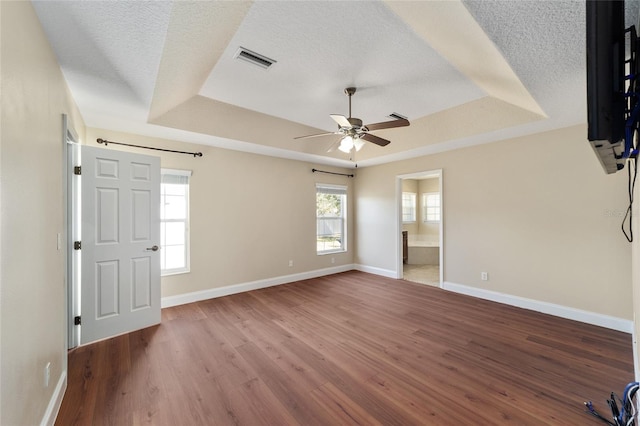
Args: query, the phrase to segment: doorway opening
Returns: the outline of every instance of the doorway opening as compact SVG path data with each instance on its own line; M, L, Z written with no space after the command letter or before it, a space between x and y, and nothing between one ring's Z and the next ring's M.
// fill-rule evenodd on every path
M423 284L441 287L443 282L443 223L442 170L435 170L405 175L397 176L398 220L398 232L401 243L398 255L398 278Z

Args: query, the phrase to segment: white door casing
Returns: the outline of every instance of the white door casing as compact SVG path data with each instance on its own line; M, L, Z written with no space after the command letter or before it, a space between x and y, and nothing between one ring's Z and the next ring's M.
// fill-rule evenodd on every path
M67 298L66 308L67 318L67 347L71 349L79 345L79 327L74 326L74 318L79 311L77 298L80 293L75 286L80 282L79 271L79 252L73 251L73 241L80 239L76 237L80 219L77 213L79 211L78 180L74 178L73 165L79 164L80 150L79 139L69 118L66 114L62 114L63 124L63 133L62 138L64 155L63 159L64 205L64 217L65 223L63 237L59 243L65 242L65 279Z
M444 284L444 265L445 267L444 252L445 239L444 230L444 222L445 218L444 214L443 169L438 169L434 170L400 175L396 175L396 214L397 236L396 241L397 243L396 278L403 279L404 275L403 269L402 234L403 225L402 208L402 183L403 179L416 179L433 178L437 177L439 180L440 206L439 239L439 286L442 288Z
M133 331L160 323L160 258L158 250L160 239L160 161L157 157L92 147L82 146L81 151L82 160L81 183L82 202L81 281L81 340L83 344Z

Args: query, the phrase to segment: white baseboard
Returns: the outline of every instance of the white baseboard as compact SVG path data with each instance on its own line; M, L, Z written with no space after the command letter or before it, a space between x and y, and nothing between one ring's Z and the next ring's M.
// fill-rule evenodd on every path
M389 270L360 264L356 264L353 269L364 272L382 276L389 278L398 279L398 273L394 270Z
M44 415L41 422L41 426L53 426L57 417L59 410L61 406L64 395L67 385L67 375L66 371L63 371L57 383L56 387L48 405Z
M633 321L559 305L511 295L474 287L448 282L443 282L443 288L450 291L497 302L564 318L628 333L633 333Z
M444 281L442 288L446 290L475 297L535 311L628 333L633 333L633 321L559 305L469 286ZM344 265L266 279L172 296L163 297L161 301L161 308L176 306L273 286L354 270L370 273L394 279L398 279L396 271L357 264ZM66 375L64 379L66 387Z
M164 297L161 300L161 307L163 308L201 301L268 287L324 276L347 271L355 269L353 264L344 265L305 272L266 279L216 288L177 295Z

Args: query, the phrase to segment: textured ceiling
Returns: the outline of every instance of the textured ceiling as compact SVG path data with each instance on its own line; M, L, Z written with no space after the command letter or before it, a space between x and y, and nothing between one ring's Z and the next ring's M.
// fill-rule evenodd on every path
M343 88L354 85L359 88L353 100L353 113L367 122L385 121L390 113L395 112L415 119L486 96L484 92L467 79L417 35L392 11L380 2L289 2L257 2L249 12L200 91L203 96L330 131L335 129L335 124L328 115L332 113L348 115L348 100L342 93ZM240 45L277 60L276 64L267 70L234 59L234 54Z
M392 111L409 117L411 127L376 132L393 142L384 148L369 144L358 154L358 165L365 166L586 122L585 85L585 1L514 1L509 0L453 1L388 1L218 1L33 1L34 5L87 126L110 129L303 160L352 167L347 154L326 151L337 139L333 136L294 141L295 136L336 129L328 114L348 114L348 102L342 90L349 85L359 88L353 99L353 115L367 122L385 121ZM278 61L268 71L232 58L240 45ZM627 23L638 23L638 2L627 1Z

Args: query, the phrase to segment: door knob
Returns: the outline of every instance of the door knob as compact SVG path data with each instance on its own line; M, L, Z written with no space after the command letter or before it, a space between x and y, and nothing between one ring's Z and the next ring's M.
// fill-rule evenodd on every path
M156 245L153 246L149 248L146 248L146 251L154 251L154 252L159 250L159 247Z

